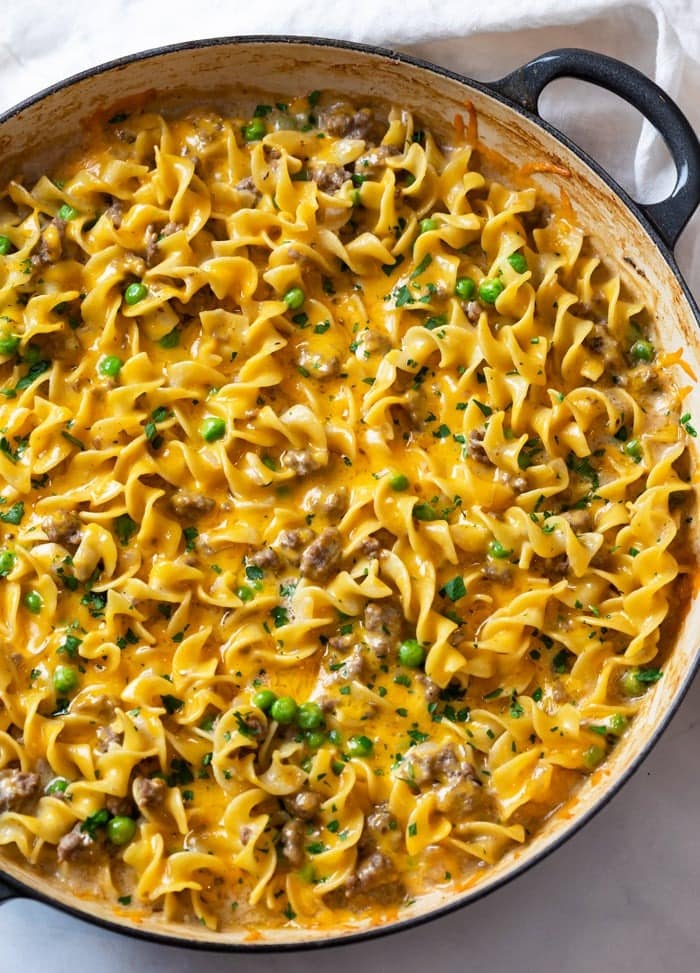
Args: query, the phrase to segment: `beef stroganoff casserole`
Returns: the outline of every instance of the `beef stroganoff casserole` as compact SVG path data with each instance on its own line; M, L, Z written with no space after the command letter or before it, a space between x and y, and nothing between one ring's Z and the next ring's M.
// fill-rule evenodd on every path
M332 927L388 922L428 889L465 890L569 800L633 724L641 699L663 676L664 632L685 610L690 556L681 543L690 487L687 437L696 435L675 377L681 351L658 348L652 312L580 230L560 169L561 196L545 198L536 181L540 160L517 170L480 143L474 112L456 116L451 140L432 135L430 119L316 93L247 104L233 116L202 109L167 118L135 105L96 120L85 147L34 183L10 181L0 202L0 600L0 840L7 854L136 918L152 911L213 928Z

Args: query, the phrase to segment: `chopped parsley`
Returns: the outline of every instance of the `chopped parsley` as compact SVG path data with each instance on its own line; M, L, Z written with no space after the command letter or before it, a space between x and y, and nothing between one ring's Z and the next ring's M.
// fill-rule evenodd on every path
M233 714L237 725L237 729L244 737L251 738L256 736L260 733L260 728L257 723L251 723L249 724L240 712L237 711Z
M457 576L446 583L440 591L443 596L447 597L453 602L457 601L466 594L466 588L463 577Z
M62 643L57 650L57 653L66 655L70 658L74 658L78 655L78 650L83 640L73 635L67 635Z
M570 672L570 658L571 654L566 649L562 649L556 654L552 660L552 666L554 671L559 674L564 674Z
M77 448L81 451L84 451L86 448L85 444L78 438L64 429L61 433L62 437L66 439L69 443Z
M472 398L472 402L476 405L485 417L487 418L491 416L493 412L492 408L485 404L480 402L477 398Z
M635 673L635 677L638 682L646 684L652 684L658 682L661 678L663 674L661 670L657 668L647 668L638 670Z
M89 589L81 599L81 604L87 607L89 612L93 617L98 618L103 617L107 601L107 592L96 592Z
M15 437L16 446L14 451L5 436L0 437L0 450L14 465L18 462L28 445L28 437Z
M95 841L97 829L107 824L110 819L110 813L106 808L102 808L93 814L89 816L81 823L80 828L81 833L88 834L91 839Z
M181 699L170 694L161 695L161 701L168 714L173 714L181 710L184 705L184 701Z
M416 729L412 729L408 731L408 735L412 742L412 745L416 745L420 743L424 742L429 739L429 734Z
M13 391L21 391L32 385L36 378L43 374L51 368L52 363L47 360L41 360L32 364L25 375L19 379Z
M407 285L401 285L394 293L395 308L399 308L403 307L407 304L412 303L414 299L411 294Z
M282 605L277 605L272 608L271 613L276 628L281 628L289 623L289 618L287 610Z
M198 529L193 526L189 526L182 529L183 537L185 541L185 551L189 553L193 552L195 549L196 541L199 535Z
M430 316L424 323L425 328L432 331L438 328L446 326L447 322L447 319L445 315ZM440 337L444 337L441 334Z
M428 252L416 267L410 274L409 280L414 280L426 271L432 262L432 257Z
M385 264L381 266L382 271L386 276L390 276L392 273L405 259L403 255L399 255L396 260L394 264Z
M138 524L126 513L117 517L115 521L115 531L119 540L122 545L128 545L131 538L138 530Z
M3 513L0 513L0 521L16 526L20 524L24 515L24 505L23 501L19 501L11 506L8 510Z
M686 413L681 416L679 421L681 426L683 427L687 434L694 438L698 436L697 431L691 423L692 417L690 413Z
M590 461L590 456L581 458L570 452L567 457L566 462L567 468L580 477L589 480L592 491L598 490L600 483L599 476L597 471L592 465Z

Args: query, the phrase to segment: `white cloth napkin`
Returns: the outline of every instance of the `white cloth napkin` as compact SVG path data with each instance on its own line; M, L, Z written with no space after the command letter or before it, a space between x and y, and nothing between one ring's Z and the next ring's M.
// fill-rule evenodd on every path
M566 0L489 0L488 4L477 0L356 0L331 3L327 0L258 0L248 4L233 0L136 0L66 0L61 4L48 4L43 0L4 4L0 26L0 111L65 76L112 58L159 45L212 36L260 33L321 35L379 44L411 52L483 81L497 78L540 52L559 46L583 46L629 61L656 80L682 107L700 132L700 0ZM639 115L611 95L575 82L558 81L547 90L541 102L542 113L598 159L637 200L662 199L672 183L673 170L661 141ZM700 296L700 214L687 229L677 249L678 260L695 294Z

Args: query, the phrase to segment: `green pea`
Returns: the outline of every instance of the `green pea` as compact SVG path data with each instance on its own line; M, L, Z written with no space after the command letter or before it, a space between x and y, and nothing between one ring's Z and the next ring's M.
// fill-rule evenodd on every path
M433 521L439 519L440 515L429 503L423 502L415 504L412 511L412 515L414 519L425 522Z
M292 310L297 310L301 308L305 301L305 295L303 290L297 286L287 291L283 297L283 301L287 304L288 308Z
M226 425L224 420L219 417L210 416L205 418L200 428L200 433L203 439L208 442L213 442L224 437L226 430Z
M611 715L607 721L607 728L610 733L616 736L621 735L628 726L628 720L623 714L617 713Z
M276 693L269 689L262 689L255 693L252 701L254 706L255 706L267 714L277 699Z
M420 221L419 226L419 232L420 234L431 231L437 230L439 225L437 221L431 218L427 218Z
M244 585L239 587L236 593L240 600L244 602L248 602L254 598L254 593L252 589L248 586Z
M597 745L592 745L583 754L584 765L589 769L594 769L604 760L606 753L604 749Z
M512 549L505 548L499 541L494 539L488 544L488 554L495 559L504 559L508 557L512 554Z
M10 551L5 550L0 553L0 577L7 577L13 569L16 562L16 555Z
M148 288L141 282L133 282L128 285L124 292L124 300L127 305L131 306L135 305L144 299L148 293Z
M0 235L0 255L6 255L9 253L12 246L10 239L4 235Z
M397 492L404 491L409 487L409 479L403 473L397 473L392 475L389 481L391 488Z
M620 689L625 696L633 697L641 695L644 691L645 687L637 678L637 671L633 669L625 671L620 680Z
M116 845L123 845L127 844L134 838L136 831L136 821L130 817L124 816L116 816L109 821L107 825L107 835L110 841Z
M296 718L297 723L301 729L308 730L316 730L324 723L324 713L320 705L314 701L306 701L299 707Z
M342 735L340 731L336 729L329 730L328 737L329 741L338 747L342 742Z
M281 724L289 724L293 722L297 714L298 707L296 702L291 696L284 696L275 700L270 709L270 714L274 720Z
M261 139L267 134L267 128L263 119L259 117L251 120L243 129L243 135L246 142L256 141Z
M476 285L473 279L469 277L461 277L457 279L455 287L455 293L461 300L471 300L474 296L476 289Z
M305 737L308 746L313 749L319 749L326 742L326 737L324 733L318 730L314 730L307 733Z
M47 795L54 794L61 794L65 793L69 785L69 781L62 777L56 777L45 787L45 792Z
M363 735L359 735L350 737L347 742L347 751L350 756L355 757L366 757L371 755L373 751L373 743L371 739Z
M112 355L102 358L98 365L98 370L102 376L115 378L118 376L122 366L122 361L119 357Z
M60 219L67 222L76 218L79 216L79 212L75 208L68 204L63 204L59 209L57 216Z
M478 292L480 300L485 303L493 305L504 289L504 285L499 279L492 279L488 280L484 280L479 286Z
M39 614L43 607L43 600L38 592L34 591L30 591L25 594L23 601L26 607L32 614Z
M400 663L411 668L417 668L423 665L426 655L425 651L421 644L415 639L409 639L404 641L400 644L398 654Z
M7 356L15 354L20 344L20 338L16 335L9 333L0 334L0 355Z
M626 442L623 447L623 452L637 463L641 462L643 455L640 442L636 439L631 439Z
M525 256L521 253L517 252L510 255L507 259L509 264L517 273L522 274L528 270L528 265Z
M79 679L77 670L73 666L58 665L53 674L53 683L55 691L62 696L72 692L77 688Z
M638 361L652 362L655 352L654 346L649 341L643 340L638 340L631 346L630 351L631 357Z

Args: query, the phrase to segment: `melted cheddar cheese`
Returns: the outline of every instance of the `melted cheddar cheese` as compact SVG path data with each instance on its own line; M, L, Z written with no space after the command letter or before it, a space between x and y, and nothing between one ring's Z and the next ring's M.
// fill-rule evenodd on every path
M285 104L260 105L249 119L200 111L171 119L140 109L99 124L86 151L30 187L11 181L0 202L0 841L36 867L116 902L219 928L297 924L311 928L391 918L427 888L458 889L520 843L598 766L633 719L645 690L659 678L660 633L680 571L673 552L688 483L686 442L693 429L671 371L657 357L651 314L608 268L578 227L569 204L546 203L531 173L494 173L472 131L441 144L406 111L361 109L314 95Z

